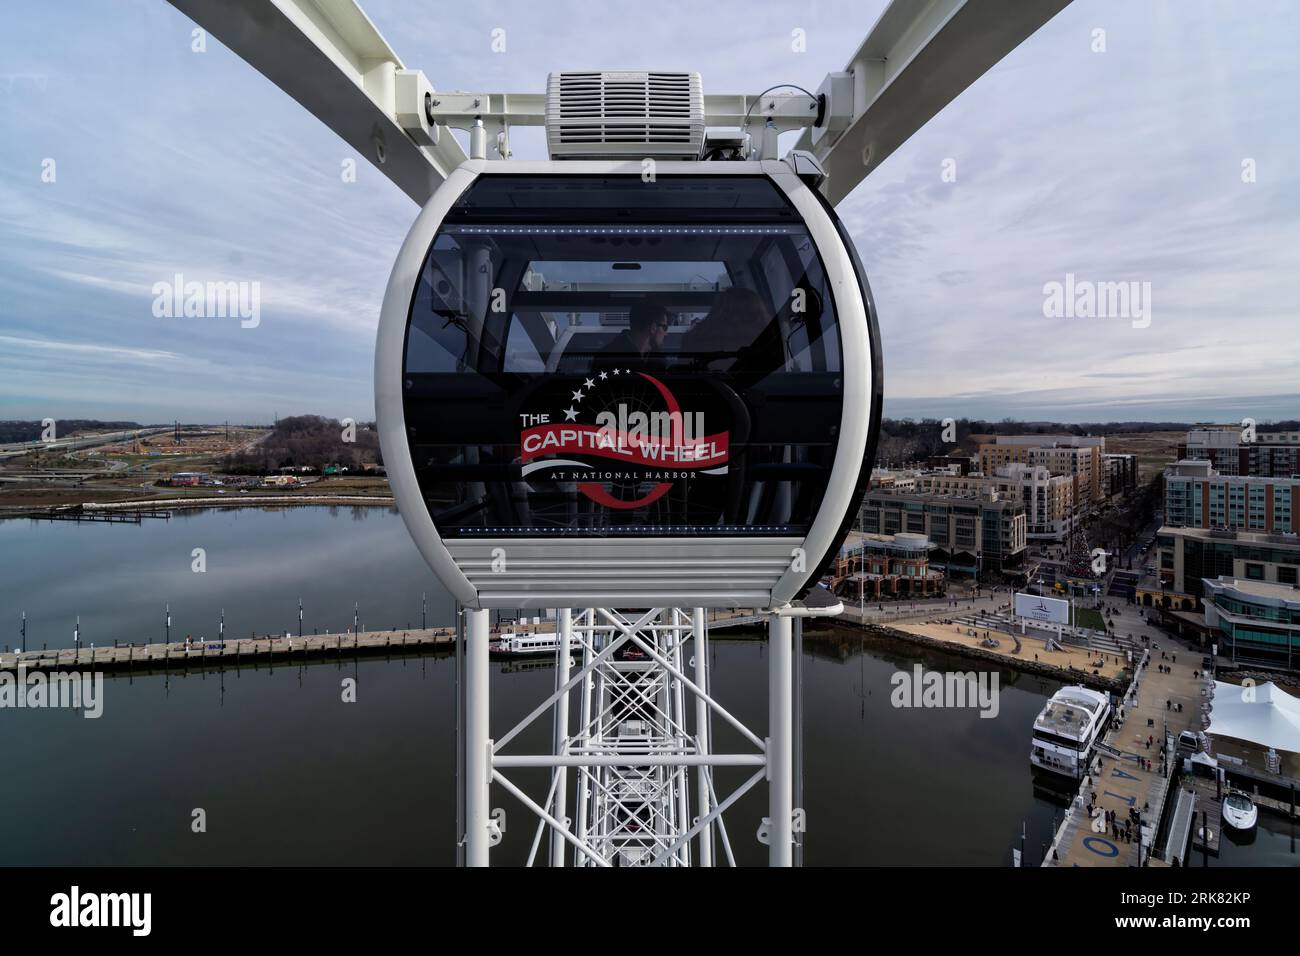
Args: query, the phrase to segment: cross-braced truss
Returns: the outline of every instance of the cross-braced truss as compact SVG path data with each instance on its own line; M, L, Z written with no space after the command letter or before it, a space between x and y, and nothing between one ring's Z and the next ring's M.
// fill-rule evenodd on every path
M548 862L586 866L712 865L719 845L731 866L735 861L722 814L769 774L774 743L755 734L714 699L709 688L707 631L703 609L659 608L629 614L601 607L575 612L559 610L555 691L498 741L486 740L484 776L515 797L538 818L527 863L534 864L549 830ZM489 847L500 841L499 817L472 810L476 797L488 797L472 758L477 747L472 731L466 741L469 767L467 838L472 853L477 817L487 827ZM509 746L522 731L548 712L552 715L552 754L514 754ZM550 790L540 804L508 777L511 768L551 767ZM709 747L715 718L730 724L753 748L737 753L715 753ZM719 800L713 772L716 766L753 767L753 774ZM786 766L775 778L788 792L790 750L788 725L778 744L776 761ZM789 692L789 668L773 684ZM471 662L471 691L486 692L485 682L475 684ZM577 719L571 719L569 703L577 697ZM571 789L575 800L572 818L566 810ZM469 648L472 657L475 637L471 626Z

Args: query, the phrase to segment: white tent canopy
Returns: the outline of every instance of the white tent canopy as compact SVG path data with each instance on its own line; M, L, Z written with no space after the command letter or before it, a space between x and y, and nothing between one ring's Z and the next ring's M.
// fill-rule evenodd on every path
M1300 753L1300 700L1285 693L1271 682L1252 686L1243 686L1217 681L1214 686L1214 694L1209 734L1252 742L1281 751Z

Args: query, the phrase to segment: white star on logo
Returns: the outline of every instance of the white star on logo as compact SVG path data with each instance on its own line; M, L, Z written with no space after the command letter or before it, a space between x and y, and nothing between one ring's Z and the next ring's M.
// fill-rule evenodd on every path
M571 407L565 410L566 421L572 421L576 419L577 415L577 411Z
M587 379L584 384L587 389L591 389L595 387L595 383L592 379Z
M573 400L581 402L584 393L580 390L572 392L572 396Z
M599 375L600 380L606 380L608 376L607 377L607 373L602 371Z
M616 369L614 369L612 374L616 375L620 374L620 370Z
M626 374L632 374L632 370L630 369L626 369L624 370Z

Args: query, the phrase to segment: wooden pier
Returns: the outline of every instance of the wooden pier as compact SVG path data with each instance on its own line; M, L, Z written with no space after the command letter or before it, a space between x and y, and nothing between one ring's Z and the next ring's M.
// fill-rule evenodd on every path
M454 645L455 632L452 627L293 636L272 636L199 640L143 644L121 644L92 648L88 647L0 653L0 670L16 670L20 665L28 670L107 670L180 666L186 667L303 659L427 650Z
M455 627L432 627L292 636L283 634L240 638L231 637L152 643L115 644L89 647L0 652L0 670L16 670L20 665L28 670L110 670L138 667L191 666L330 657L347 654L380 654L454 647ZM763 619L753 611L711 612L707 620L709 630L757 625ZM490 629L492 639L513 629L537 626L552 631L555 623L547 621L535 626L506 620Z

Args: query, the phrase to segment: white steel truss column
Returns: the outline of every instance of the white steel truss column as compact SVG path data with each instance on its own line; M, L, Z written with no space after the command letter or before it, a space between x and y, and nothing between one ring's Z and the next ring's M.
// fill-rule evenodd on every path
M484 867L488 866L491 841L489 810L491 767L491 743L489 729L489 626L487 610L466 610L466 723L465 744L466 864L471 867Z
M557 609L557 686L561 687L569 683L572 631L572 610L568 608ZM566 755L568 750L569 722L569 696L566 692L557 700L555 706L555 755ZM568 768L562 765L555 768L554 795L554 814L557 819L566 823ZM551 836L551 866L562 867L565 861L565 842L561 835L552 831Z
M769 806L769 861L772 866L789 867L793 863L793 639L791 619L774 613L769 619L769 727L768 754Z
M680 668L683 628L677 608L656 612L635 631L623 631L624 645L602 663L586 686L594 718L586 728L581 747L588 755L629 760L626 764L603 761L583 771L591 780L588 841L603 859L615 865L643 865L659 861L675 866L690 864L689 846L681 846L671 853L664 852L677 844L688 823L683 812L685 769L679 762L646 764L636 758L682 758L695 751L680 723L680 682L652 658L652 651ZM615 627L605 635L592 626L591 637L598 642L608 641L625 628L627 623L606 613L599 615Z
M707 662L707 640L705 612L703 608L694 608L692 614L692 625L694 668L695 681L698 686L707 690L708 686L706 674ZM701 755L709 754L709 723L711 715L706 702L697 694L695 703L696 748ZM711 768L701 767L697 775L697 815L699 819L706 819L710 808ZM706 822L699 835L698 863L702 867L713 867L712 824Z
M496 783L539 820L527 864L535 863L544 831L549 830L548 864L562 867L569 859L565 846L572 847L574 866L715 865L719 844L728 864L736 865L723 814L766 777L770 790L769 853L773 865L792 864L792 651L790 618L773 615L769 628L771 721L768 740L759 737L712 697L707 623L704 609L663 608L627 613L605 607L557 611L555 691L494 743L487 728L487 623L483 612L466 612L466 858L468 865L487 865L488 848L501 839L489 810L488 783ZM553 721L546 754L509 752L519 735L549 710ZM750 752L717 753L713 748L712 720L715 712L755 749ZM551 785L545 796L528 794L507 776L522 768L549 768ZM747 768L743 784L718 793L714 767ZM579 693L578 720L572 723L569 696ZM573 657L581 653L581 665L574 673Z

